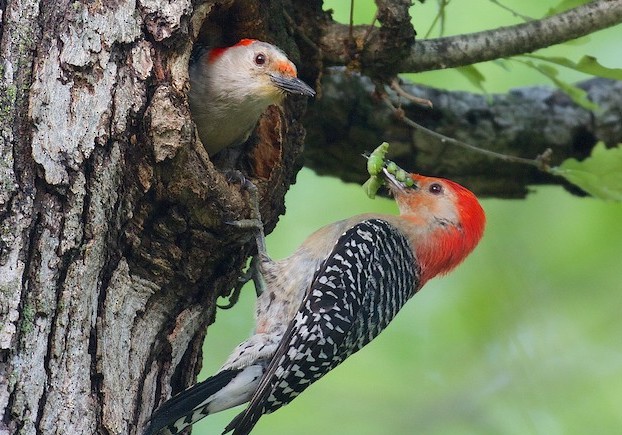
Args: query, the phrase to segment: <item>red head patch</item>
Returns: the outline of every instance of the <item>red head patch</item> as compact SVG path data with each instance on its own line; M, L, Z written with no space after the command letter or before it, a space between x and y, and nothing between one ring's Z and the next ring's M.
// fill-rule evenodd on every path
M212 63L224 53L229 47L218 47L210 50L207 59L208 63ZM232 46L230 47L241 46L246 46L250 45L257 40L245 38L240 40L240 41Z
M456 224L439 226L435 231L419 239L416 244L415 249L422 268L421 284L422 284L434 276L447 273L463 261L479 242L483 234L485 223L485 214L475 195L464 187L450 180L412 174L412 178L420 190L415 190L404 198L409 208L416 213L407 217L418 225L426 225L429 218L417 213L417 210L430 210L433 214L442 213L441 209L435 208L439 203L435 198L434 194L430 195L425 192L435 192L431 189L441 184L452 193L453 203L457 217Z
M276 63L275 68L278 72L285 76L293 77L297 77L297 72L295 67L291 62L287 60L283 60Z

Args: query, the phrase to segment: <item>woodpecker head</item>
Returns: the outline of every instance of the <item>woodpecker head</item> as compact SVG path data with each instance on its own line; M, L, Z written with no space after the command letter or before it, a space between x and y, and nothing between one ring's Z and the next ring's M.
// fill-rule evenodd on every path
M297 77L297 71L295 66L287 57L284 52L272 44L252 39L242 39L235 45L228 47L211 49L201 61L208 63L205 66L224 88L232 88L237 87L248 95L252 95L259 99L269 101L273 104L280 103L287 93L311 96L315 96L315 91L309 86Z
M294 94L314 96L316 92L309 86L297 77L296 67L279 48L267 43L250 39L243 39L233 46L202 51L198 50L189 65L190 89L188 94L191 111L202 142L211 156L226 147L242 143L249 137L261 115L270 105L281 103L286 94Z
M422 284L436 275L445 274L461 263L480 241L485 227L485 214L475 195L464 187L448 179L429 177L416 174L409 174L415 184L408 188L385 169L384 173L388 181L388 185L396 200L402 217L413 224L413 238L417 257L422 266Z

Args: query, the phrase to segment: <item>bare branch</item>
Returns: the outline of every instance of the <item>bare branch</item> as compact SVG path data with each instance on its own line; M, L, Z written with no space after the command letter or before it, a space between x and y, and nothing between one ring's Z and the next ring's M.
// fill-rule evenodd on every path
M430 100L418 97L414 95L409 93L403 89L400 83L398 78L396 78L391 81L390 85L391 89L397 93L396 94L424 107L433 108L433 104Z
M410 55L403 58L399 66L400 72L417 72L463 66L494 59L532 52L539 49L581 37L599 30L622 23L622 0L597 0L553 16L517 25L487 31L428 40L419 40L410 48ZM325 62L336 65L343 65L349 61L343 49L343 42L348 36L349 26L333 23L327 25L327 29L319 44L322 48ZM376 53L383 51L382 41L373 35L379 31L374 29L362 57L362 66L374 65ZM357 26L353 33L355 40L361 38L369 30L367 26Z
M386 93L382 98L386 105L393 110L395 116L411 128L421 131L438 140L440 144L452 144L486 156L508 162L529 165L537 168L545 172L549 171L548 161L553 151L549 148L534 159L530 159L506 154L499 153L475 146L439 133L429 129L415 122L406 116L403 110L395 106Z
M403 121L395 117L395 111L374 98L377 87L371 79L332 68L322 79L323 98L314 100L303 120L307 130L304 164L321 174L336 176L346 181L362 183L367 175L361 172L360 155L386 141L391 144L390 158L403 167L426 174L434 174L454 179L467 184L481 195L501 197L523 197L530 185L549 183L561 184L561 180L542 172L530 165L519 165L489 158L481 154L468 151L405 125ZM506 155L535 158L548 148L553 150L551 165L556 165L570 157L581 159L589 155L594 145L601 140L610 147L622 142L622 81L593 79L578 84L598 106L599 110L591 112L575 104L560 90L543 86L519 88L506 93L488 96L464 92L449 92L422 86L402 84L405 92L434 102L434 109L426 108L392 91L387 91L393 106L398 107L411 119L429 130L474 146Z

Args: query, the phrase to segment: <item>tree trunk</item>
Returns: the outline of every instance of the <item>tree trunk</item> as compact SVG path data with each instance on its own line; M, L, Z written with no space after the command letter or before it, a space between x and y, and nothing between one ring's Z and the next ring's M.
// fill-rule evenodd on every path
M290 1L208 1L124 0L95 2L26 0L0 1L0 396L0 434L136 434L157 405L192 382L200 368L202 339L214 318L216 298L229 292L253 248L252 233L231 228L225 222L248 216L245 192L223 175L229 166L240 169L259 186L262 214L268 233L284 210L284 195L299 168L305 132L300 123L306 104L303 98L288 98L283 110L273 107L264 115L250 144L212 163L196 139L187 104L187 64L195 40L233 42L243 36L267 40L281 46L298 65L303 79L313 83L322 69L321 61L288 20L306 13L301 2L295 10ZM346 144L334 154L335 163L346 161L351 155ZM319 41L320 30L305 36ZM305 19L323 21L322 17L306 14ZM305 2L312 11L320 2ZM519 181L524 185L534 180L526 176Z
M187 105L187 65L192 46L206 17L217 15L211 1L193 8L190 2L142 1L138 6L132 1L87 3L16 0L3 4L1 46L2 68L1 205L0 288L0 364L0 433L49 434L138 433L157 404L194 380L200 367L201 348L207 325L213 321L217 297L229 291L252 248L252 235L223 223L248 215L244 194L236 183L230 183L197 144ZM262 119L252 147L236 155L238 166L260 186L263 216L269 231L284 208L284 195L295 174L305 132L296 120L304 113L304 100L293 98L282 111L273 107ZM245 34L243 16L221 1L217 19L226 21L235 15L240 34ZM265 23L257 36L265 38L271 18L254 11L253 20ZM295 46L277 35L270 37L296 58ZM218 28L213 21L205 29Z

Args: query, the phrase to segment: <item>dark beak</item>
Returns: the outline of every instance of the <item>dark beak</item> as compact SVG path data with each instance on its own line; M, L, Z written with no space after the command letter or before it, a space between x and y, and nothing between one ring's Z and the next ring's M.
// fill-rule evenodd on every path
M295 77L288 76L277 74L269 74L272 81L276 86L284 91L289 93L309 96L313 97L316 93L311 87L301 80Z
M405 192L406 190L404 183L397 180L394 175L389 172L386 168L381 169L387 181L387 186L392 193L401 192ZM417 188L416 184L410 188Z

